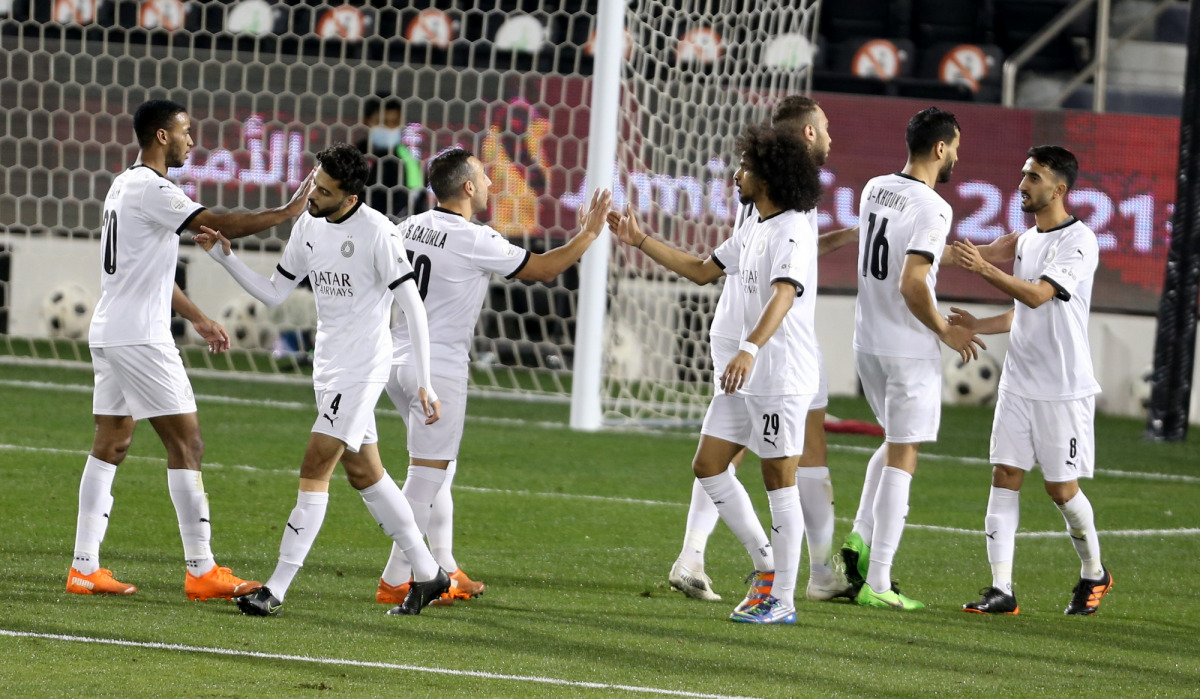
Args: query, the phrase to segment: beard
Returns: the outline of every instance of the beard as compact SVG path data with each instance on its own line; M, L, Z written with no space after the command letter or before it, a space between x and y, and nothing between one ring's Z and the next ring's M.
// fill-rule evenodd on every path
M1021 205L1022 212L1029 213L1035 213L1041 210L1047 206L1049 202L1047 201L1039 201L1031 196L1027 199L1023 199Z
M166 151L165 156L165 163L168 168L174 168L181 167L185 164L188 151L186 148L174 148Z
M318 208L315 202L310 199L307 207L309 214L316 218L326 218L337 212L342 205L343 201L332 205L323 209Z
M738 199L741 204L746 205L750 205L754 203L754 198L750 196L743 193L739 190L738 195Z
M939 172L937 180L938 183L948 183L951 179L952 174L957 161L955 160L946 163Z
M830 152L830 150L827 146L825 149L819 151L814 149L811 153L813 161L817 166L823 166L826 162Z

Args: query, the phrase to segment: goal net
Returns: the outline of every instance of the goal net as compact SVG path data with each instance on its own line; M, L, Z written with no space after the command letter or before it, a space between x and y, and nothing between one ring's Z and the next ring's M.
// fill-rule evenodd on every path
M591 79L595 63L596 0L415 0L411 2L298 0L0 0L0 87L6 99L0 129L0 341L0 362L20 357L85 364L87 323L99 292L99 228L104 197L114 177L137 158L131 113L146 98L169 98L186 105L197 144L184 166L168 173L199 202L217 211L255 210L284 203L312 165L315 152L338 140L359 144L374 165L367 203L398 219L432 205L423 177L429 158L448 146L463 145L480 155L496 185L486 221L516 243L537 252L556 247L575 234L584 197ZM733 215L733 140L749 120L764 118L779 95L804 91L815 38L816 1L632 0L627 7L616 181L617 205L635 207L653 231L673 244L703 256L726 234ZM698 419L711 389L706 335L717 288L696 288L656 269L638 254L613 248L605 337L584 340L605 344L604 413L607 421L686 421ZM552 284L492 281L472 346L472 392L540 400L570 399L579 273L572 268ZM183 235L177 280L208 314L224 324L234 337L233 352L210 356L181 320L174 329L189 369L263 378L305 377L315 322L311 296L300 292L279 309L263 309ZM248 265L269 274L290 232L287 225L235 243Z

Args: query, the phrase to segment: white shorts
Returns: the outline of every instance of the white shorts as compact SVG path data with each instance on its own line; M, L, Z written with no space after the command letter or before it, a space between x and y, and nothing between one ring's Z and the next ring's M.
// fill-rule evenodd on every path
M740 341L724 336L710 336L711 359L713 363L715 391L720 392L719 378L724 369L737 353ZM828 377L820 348L818 345L817 349L818 371L818 390L811 403L809 410L824 409L828 407Z
M425 425L426 417L420 404L416 366L412 364L405 363L394 365L386 388L388 395L404 419L407 429L407 447L410 457L434 460L453 460L457 458L464 430L466 412L468 377L431 376L434 389L441 403L441 418L432 425Z
M195 398L178 349L171 343L91 348L95 381L93 408L93 415L130 416L136 420L168 415L197 413Z
M761 458L779 458L802 455L804 446L806 419L813 395L753 396L718 394L711 401L701 429L701 434L748 447Z
M936 441L940 424L942 369L940 359L918 359L882 356L856 351L856 365L866 398L877 419L884 428L886 441L895 444L906 444Z
M331 436L343 442L348 451L358 452L363 444L378 443L374 411L384 387L382 383L358 383L335 388L316 391L318 416L311 431Z
M1094 396L1064 401L1045 401L1028 399L1000 390L995 410L990 447L991 463L1016 467L1028 472L1037 462L1042 470L1046 482L1065 482L1094 476Z

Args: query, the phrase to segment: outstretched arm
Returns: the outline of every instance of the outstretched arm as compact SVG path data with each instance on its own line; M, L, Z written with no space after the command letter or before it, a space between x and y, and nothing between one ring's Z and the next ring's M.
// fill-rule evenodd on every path
M544 253L530 255L528 261L515 276L519 279L534 281L551 282L580 259L602 230L606 214L611 204L612 194L607 188L594 191L589 207L582 218L582 230L569 242L559 247Z
M1010 309L1005 313L985 318L977 318L967 311L956 307L951 307L951 314L947 320L952 325L960 325L969 329L978 334L996 334L1008 332L1011 328L1014 310Z
M953 249L961 267L979 275L991 285L1016 300L1033 309L1054 298L1058 290L1051 284L1043 279L1032 282L1017 278L1002 271L983 258L981 250L968 241L954 241Z
M637 248L663 267L699 285L705 285L714 281L724 275L724 271L711 258L704 260L674 248L643 233L640 224L635 213L631 211L623 216L611 211L607 217L608 226L622 243Z
M219 231L204 227L199 235L195 236L195 242L209 252L210 256L224 267L243 289L268 306L275 307L282 303L300 281L296 278L287 276L277 268L269 280L252 270L232 253L229 240Z
M301 214L305 209L316 170L314 169L305 179L286 205L253 213L218 213L205 209L189 222L188 229L196 233L202 233L204 228L219 230L229 239L235 239L261 232Z
M859 232L858 227L855 226L825 233L818 236L818 256L822 256L827 254L858 240Z

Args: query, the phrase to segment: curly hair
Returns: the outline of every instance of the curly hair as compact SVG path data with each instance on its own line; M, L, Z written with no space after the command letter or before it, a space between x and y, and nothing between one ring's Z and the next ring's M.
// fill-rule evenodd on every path
M739 147L747 168L765 183L767 196L774 204L786 210L806 211L815 208L822 194L819 169L804 141L788 129L778 129L765 123L749 126L739 140Z
M369 173L369 165L363 154L355 147L346 143L337 143L318 153L315 158L324 171L333 179L337 181L342 192L348 195L358 195L362 193Z
M186 108L181 104L173 101L162 99L152 99L143 103L136 109L133 119L133 124L136 137L140 147L145 148L153 143L159 129L171 129L171 123L177 114L186 112Z

